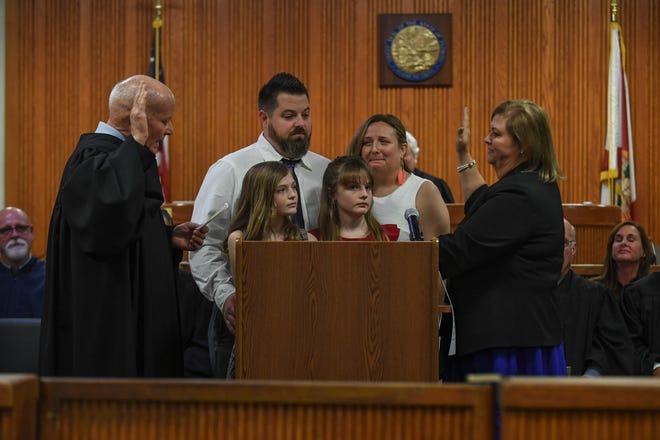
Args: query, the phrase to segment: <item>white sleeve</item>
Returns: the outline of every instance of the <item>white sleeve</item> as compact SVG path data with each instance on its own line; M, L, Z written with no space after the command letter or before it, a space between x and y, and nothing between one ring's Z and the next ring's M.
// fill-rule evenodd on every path
M221 310L227 298L235 291L227 254L223 250L223 243L229 232L229 227L234 207L236 174L233 168L221 160L210 167L201 186L195 202L192 217L192 222L204 223L221 209L225 204L229 205L208 224L209 230L203 245L199 250L189 253L189 259L191 272L200 290L205 297L215 302Z

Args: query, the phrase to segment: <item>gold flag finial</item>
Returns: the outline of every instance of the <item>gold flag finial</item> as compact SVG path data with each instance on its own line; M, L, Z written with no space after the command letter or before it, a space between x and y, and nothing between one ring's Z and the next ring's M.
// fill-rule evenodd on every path
M610 20L613 24L618 22L618 0L610 0Z
M155 3L155 17L153 21L153 28L156 29L160 28L162 25L162 7L161 0L156 0Z

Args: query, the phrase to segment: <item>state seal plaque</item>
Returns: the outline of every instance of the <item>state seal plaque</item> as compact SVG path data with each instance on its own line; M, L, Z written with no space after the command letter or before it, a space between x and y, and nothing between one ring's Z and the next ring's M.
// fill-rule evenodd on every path
M383 14L379 16L380 83L380 87L451 86L451 14Z

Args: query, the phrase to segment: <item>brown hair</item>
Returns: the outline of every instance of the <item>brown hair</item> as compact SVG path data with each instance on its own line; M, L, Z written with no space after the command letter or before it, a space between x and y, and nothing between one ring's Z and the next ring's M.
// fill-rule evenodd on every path
M374 114L368 118L361 124L356 133L350 142L347 151L347 155L361 156L362 147L366 131L371 124L378 122L382 122L391 126L394 130L399 145L399 149L403 149L403 146L407 144L406 130L402 122L396 116L389 114ZM413 172L408 169L404 162L403 169L408 172Z
M286 165L277 161L267 161L252 166L245 175L243 180L240 194L237 203L236 213L233 217L228 232L230 233L236 230L243 231L243 240L263 240L272 230L271 224L273 213L275 191L280 181L290 172ZM300 229L295 226L290 218L286 216L283 228L285 240L300 240ZM226 252L228 248L227 237L222 245Z
M638 223L631 221L625 221L616 225L612 230L608 239L606 251L606 255L603 262L603 270L601 274L593 279L605 285L614 292L618 292L621 287L617 275L617 265L612 256L612 249L616 235L621 228L628 225L635 227L639 233L642 244L644 255L640 261L637 274L637 278L647 275L650 271L650 268L653 263L655 258L652 244L644 228Z
M326 240L330 241L339 239L340 222L337 205L333 201L338 185L363 184L365 176L369 185L373 185L373 176L366 162L359 156L346 155L337 157L328 164L323 176L319 219L321 240ZM388 241L389 239L374 216L370 207L365 217L369 230L373 236L375 241Z

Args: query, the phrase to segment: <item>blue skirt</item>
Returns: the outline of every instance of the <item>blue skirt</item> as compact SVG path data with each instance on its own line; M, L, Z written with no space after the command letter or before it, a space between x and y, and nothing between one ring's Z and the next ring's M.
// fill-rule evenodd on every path
M488 349L462 356L448 356L445 361L443 377L443 382L465 382L467 375L475 373L496 373L502 376L566 376L567 372L563 344L552 347L503 348Z

